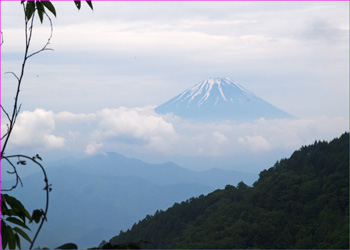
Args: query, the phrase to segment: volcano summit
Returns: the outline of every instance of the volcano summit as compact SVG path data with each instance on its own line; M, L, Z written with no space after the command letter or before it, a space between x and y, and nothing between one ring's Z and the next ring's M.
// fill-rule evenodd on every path
M248 121L255 120L260 118L271 119L277 119L292 118L293 116L272 105L235 82L228 78L210 78L199 83L163 104L157 107L155 111L160 114L172 113L177 116L186 119L201 121L218 121L225 120Z

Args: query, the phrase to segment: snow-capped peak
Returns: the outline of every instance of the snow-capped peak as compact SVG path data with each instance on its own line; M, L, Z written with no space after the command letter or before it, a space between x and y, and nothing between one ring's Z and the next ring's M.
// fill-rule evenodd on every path
M189 94L190 99L189 99L188 103L191 103L197 96L201 96L201 98L196 105L200 106L206 101L207 101L211 94L211 92L214 88L218 90L219 93L221 98L225 101L232 100L232 98L228 99L225 95L223 88L228 87L235 87L248 94L248 91L228 77L224 78L214 78L212 77L208 79L201 82L197 84L191 88L185 91L180 95L178 99L182 98L185 94ZM216 95L216 101L220 97Z
M173 113L184 118L196 119L194 118L204 119L207 115L209 119L228 119L231 117L239 116L247 118L250 117L255 118L266 117L290 117L290 115L268 103L240 85L232 80L228 77L224 78L215 78L211 77L191 87L162 105L161 105L156 108L156 112L163 114L166 113ZM239 117L234 118L238 119Z

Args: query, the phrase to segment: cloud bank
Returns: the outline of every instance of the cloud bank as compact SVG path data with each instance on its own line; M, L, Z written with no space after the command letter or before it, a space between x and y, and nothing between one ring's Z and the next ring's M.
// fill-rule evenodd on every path
M349 121L343 118L328 118L324 116L306 119L280 120L272 120L260 119L252 122L238 123L231 121L224 121L220 123L193 123L171 115L161 116L155 113L152 106L137 108L127 108L123 107L112 109L103 109L95 113L84 113L76 114L66 111L55 114L51 111L40 109L31 112L25 111L20 114L9 145L13 150L17 147L26 148L33 150L72 152L88 155L112 151L130 155L137 154L156 154L168 156L176 155L193 156L225 156L249 153L253 155L267 153L276 150L297 150L300 146L312 143L316 140L330 140L348 130ZM2 135L6 130L6 123L2 120L1 127Z
M49 149L62 148L65 143L65 138L58 136L54 135L55 127L56 122L54 118L54 113L51 111L46 111L42 109L37 109L33 112L25 111L19 114L19 115L11 136L11 142L14 146L25 147L30 147L40 149ZM2 135L7 132L7 127L6 123L3 118L1 121L1 133Z

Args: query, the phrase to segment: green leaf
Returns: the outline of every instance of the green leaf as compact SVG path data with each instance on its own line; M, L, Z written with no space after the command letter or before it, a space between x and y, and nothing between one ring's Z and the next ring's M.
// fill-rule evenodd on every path
M30 19L34 13L35 11L35 2L33 1L27 1L25 9L25 14L28 22L29 19L30 21Z
M22 165L26 165L26 161L19 161L18 160L17 165L21 164ZM38 11L39 13L39 10Z
M10 222L12 223L27 229L30 230L30 229L25 223L18 219L13 217L9 217L5 220Z
M42 161L42 159L37 153L35 157L41 161Z
M5 194L1 194L1 214L3 215L7 215L9 214L9 210L6 204L6 196L9 196Z
M53 5L50 1L41 1L42 4L56 17L56 11ZM40 159L40 157L36 157L39 159Z
M19 234L26 240L30 243L32 242L29 236L21 229L17 227L14 227L13 230L17 232Z
M78 9L80 10L81 6L81 1L74 1L75 4Z
M91 1L86 1L86 2L90 7L93 11L93 6Z
M8 195L5 195L6 203L13 209L17 208L21 210L25 208L24 207L22 203L18 200L12 196Z
M15 198L11 196L7 195L5 196L6 202L12 209L12 211L8 211L11 213L8 213L19 217L24 221L24 218L28 218L29 219L31 218L29 213L25 208L22 203Z
M43 23L43 15L45 11L44 8L43 4L39 1L36 1L37 10L41 23Z
M18 235L19 234L15 234L15 238L18 248L21 249L21 244L20 239Z
M36 221L34 222L39 223L41 218L43 214L44 213L40 210L37 209L33 211L32 216L30 222L31 223L32 221Z
M57 249L78 249L78 246L76 244L72 243L68 243L64 244L56 248Z
M1 221L1 237L2 245L2 249L5 249L7 245L8 241L8 236L7 227L6 223L2 220Z
M14 249L16 246L15 237L11 227L9 226L7 226L7 230L8 242L9 249Z

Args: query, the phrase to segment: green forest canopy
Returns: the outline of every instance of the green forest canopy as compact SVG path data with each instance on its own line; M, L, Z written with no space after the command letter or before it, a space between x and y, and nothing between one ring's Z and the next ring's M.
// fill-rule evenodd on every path
M158 248L282 248L308 248L349 249L349 133L346 133L330 142L316 141L313 145L305 146L294 152L290 158L279 161L271 168L261 172L257 181L250 187L241 182L235 187L228 184L224 190L217 190L205 196L190 199L180 204L176 203L170 208L165 211L158 211L152 216L148 216L128 230L111 239L110 243L114 245L129 242L138 242L142 240L152 242L152 244L145 244L141 247Z

